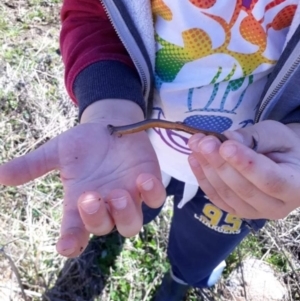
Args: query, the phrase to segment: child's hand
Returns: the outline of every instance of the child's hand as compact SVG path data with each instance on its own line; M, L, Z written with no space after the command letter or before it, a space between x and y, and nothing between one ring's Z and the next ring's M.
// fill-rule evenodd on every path
M243 218L252 219L264 218L269 219L277 219L285 217L293 210L300 206L300 146L299 129L299 125L294 124L287 126L275 121L265 121L252 126L232 132L225 133L230 140L221 144L215 137L205 137L200 134L193 135L188 142L192 152L189 158L190 165L197 178L200 187L212 202L222 209ZM252 136L256 139L258 143L256 152L248 147L252 145Z
M129 102L124 106L124 99L119 104L117 100L107 105L113 105L114 114L110 113L111 108L106 112L101 106L105 105L106 100L98 102L86 109L82 118L83 123L49 141L41 147L34 151L0 166L0 183L6 185L19 185L35 179L54 169L59 170L64 190L64 200L61 236L57 244L57 249L60 254L69 257L77 256L87 245L90 233L97 235L103 235L108 233L116 226L121 235L132 236L139 232L142 226L141 198L150 207L160 207L165 199L165 190L161 182L161 175L156 156L146 132L120 137L110 135L106 124L120 125L138 121L143 118L140 108L136 104ZM133 112L138 109L137 115ZM123 114L118 114L119 110ZM129 110L127 115L126 108Z

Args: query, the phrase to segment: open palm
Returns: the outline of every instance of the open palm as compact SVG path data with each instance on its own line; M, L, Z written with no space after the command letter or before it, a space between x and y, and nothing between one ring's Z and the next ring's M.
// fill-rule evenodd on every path
M122 235L129 236L136 234L142 227L141 198L151 207L158 207L163 203L165 195L160 176L160 171L156 156L146 133L140 133L122 137L112 136L106 128L107 122L101 123L88 123L79 125L63 133L32 152L0 166L0 183L6 185L19 185L35 179L52 170L59 170L64 190L64 198L63 217L61 229L61 237L57 245L58 251L62 254L70 257L78 255L87 245L89 233L101 235L110 232L115 224ZM87 211L81 209L90 207Z

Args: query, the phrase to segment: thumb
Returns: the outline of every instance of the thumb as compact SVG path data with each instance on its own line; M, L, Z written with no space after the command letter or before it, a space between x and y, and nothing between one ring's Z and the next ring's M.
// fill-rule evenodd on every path
M245 128L239 129L235 131L227 131L224 133L226 137L232 140L235 140L253 149L259 153L265 154L271 152L286 152L292 149L295 145L295 141L297 141L297 137L295 133L285 125L279 122L270 120L266 120Z
M27 154L20 157L14 159L0 166L0 184L12 186L15 186L23 184L35 179L57 168L58 168L59 164L57 148L57 140L58 139L54 138L43 145L37 149Z

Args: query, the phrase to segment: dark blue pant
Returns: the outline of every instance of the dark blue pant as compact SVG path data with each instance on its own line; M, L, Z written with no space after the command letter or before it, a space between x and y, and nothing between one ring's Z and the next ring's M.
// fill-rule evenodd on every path
M249 233L251 228L256 231L263 227L266 221L264 220L247 220L247 223L236 217L221 210L214 205L204 196L203 192L199 189L195 197L185 205L182 209L178 209L177 206L183 196L184 183L173 178L167 188L167 196L174 196L174 210L169 237L168 254L173 273L177 277L192 286L201 288L208 287L208 280L212 272L217 265L228 257L228 256L235 248ZM155 218L162 208L152 209L143 204L144 224L146 224Z

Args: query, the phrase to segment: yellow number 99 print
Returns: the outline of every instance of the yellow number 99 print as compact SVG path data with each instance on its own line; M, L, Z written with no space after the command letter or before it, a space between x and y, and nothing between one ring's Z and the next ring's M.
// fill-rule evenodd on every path
M206 203L203 208L202 213L199 217L196 213L194 217L207 226L212 229L219 232L229 234L236 234L240 233L240 228L242 224L242 220L236 216L229 213L224 212L220 209L214 205L210 203Z

